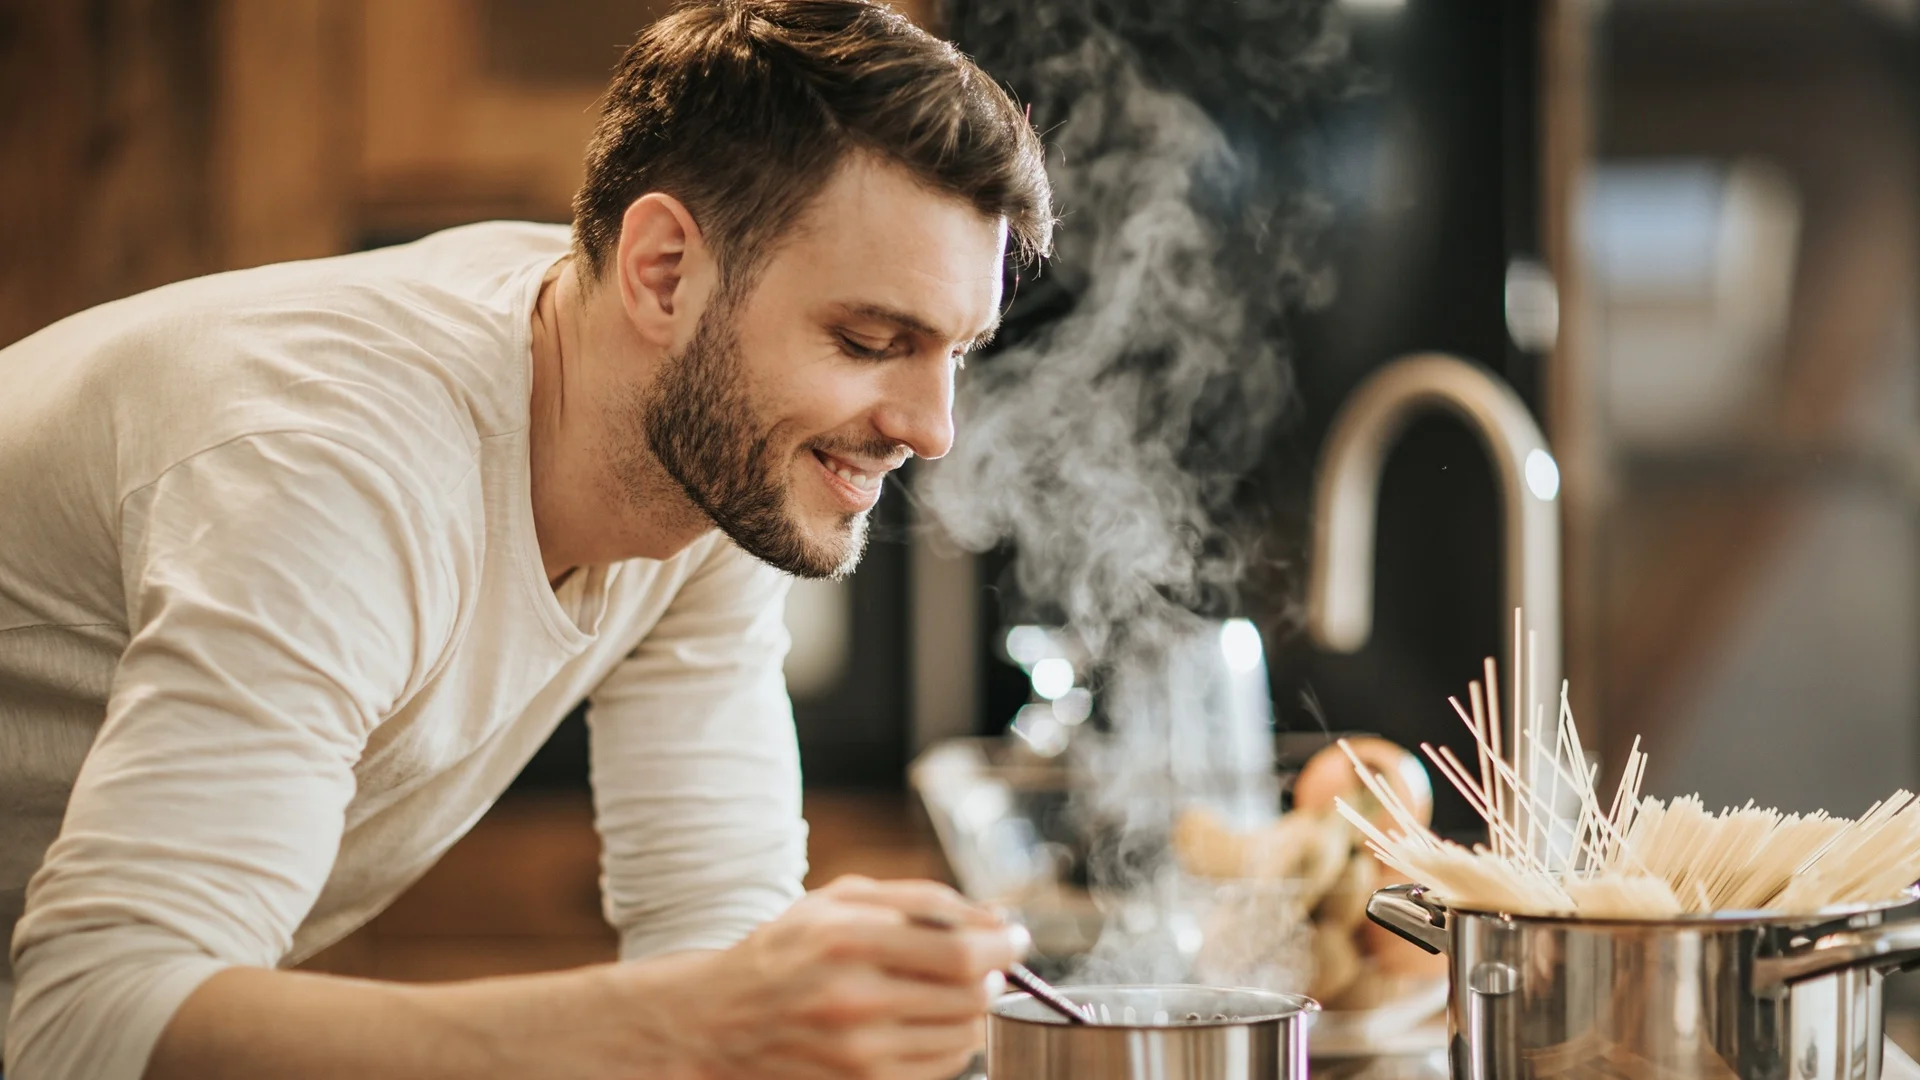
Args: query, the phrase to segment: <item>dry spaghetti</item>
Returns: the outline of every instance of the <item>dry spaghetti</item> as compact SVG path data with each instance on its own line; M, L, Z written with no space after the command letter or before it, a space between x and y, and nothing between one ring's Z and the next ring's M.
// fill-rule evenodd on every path
M1392 828L1380 828L1343 800L1337 806L1382 861L1457 907L1498 912L1611 919L1661 919L1683 914L1749 910L1809 915L1834 906L1897 900L1920 878L1920 797L1899 790L1856 819L1745 806L1712 813L1696 795L1665 801L1640 795L1648 761L1636 739L1621 777L1604 808L1562 685L1551 733L1535 687L1527 686L1517 632L1510 755L1503 735L1496 664L1487 660L1484 681L1470 684L1467 705L1449 700L1476 743L1474 768L1446 748L1423 743L1420 749L1487 824L1488 840L1470 849L1437 836L1401 803L1391 786L1348 751L1363 783L1392 819Z

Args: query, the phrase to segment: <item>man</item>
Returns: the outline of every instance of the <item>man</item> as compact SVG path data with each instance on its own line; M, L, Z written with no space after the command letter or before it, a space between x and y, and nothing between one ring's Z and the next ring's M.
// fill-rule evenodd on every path
M687 8L648 29L621 62L593 145L573 228L487 223L395 249L192 280L79 314L0 352L0 919L12 929L9 1080L359 1077L939 1077L962 1066L1018 934L932 884L845 881L797 901L805 859L794 736L780 672L786 575L833 576L855 565L883 478L909 458L948 450L953 369L995 326L1008 243L1029 258L1047 249L1050 203L1036 135L1007 96L950 47L861 0L720 0ZM484 811L576 700L593 702L593 774L608 916L621 934L622 964L422 988L278 971L359 926L416 878Z

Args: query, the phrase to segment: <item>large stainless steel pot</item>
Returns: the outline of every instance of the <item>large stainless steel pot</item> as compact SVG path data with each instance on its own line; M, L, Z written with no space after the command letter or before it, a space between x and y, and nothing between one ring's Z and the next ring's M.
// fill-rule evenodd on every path
M1920 922L1910 900L1831 911L1811 918L1732 912L1655 922L1622 922L1519 916L1450 909L1417 886L1401 885L1378 891L1369 903L1369 917L1425 949L1451 956L1450 1054L1453 1077L1474 1080L1547 1080L1551 1078L1632 1078L1636 1080L1878 1080L1883 1057L1883 972L1920 958Z
M1064 995L1090 1008L1102 1023L1071 1026L1025 993L1006 994L990 1009L987 1030L987 1073L990 1080L1303 1080L1308 1076L1307 1027L1318 1006L1311 999L1259 990L1184 986L1060 987ZM1197 1014L1199 1022L1179 1022Z

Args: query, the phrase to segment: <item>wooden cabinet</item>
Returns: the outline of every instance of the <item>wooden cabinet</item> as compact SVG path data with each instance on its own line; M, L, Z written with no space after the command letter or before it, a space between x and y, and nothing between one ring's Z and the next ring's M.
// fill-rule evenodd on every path
M338 253L477 220L505 217L566 222L605 79L622 50L643 25L671 5L662 0L103 0L97 4L9 4L0 33L0 345L11 342L77 310L172 281L225 269Z

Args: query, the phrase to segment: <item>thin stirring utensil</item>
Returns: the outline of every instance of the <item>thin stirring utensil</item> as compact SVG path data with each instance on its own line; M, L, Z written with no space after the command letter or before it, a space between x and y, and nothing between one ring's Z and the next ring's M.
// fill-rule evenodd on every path
M1008 982L1022 990L1064 1018L1070 1024L1091 1024L1084 1007L1074 1002L1022 964L1013 963L1004 971Z
M1092 1023L1086 1009L1065 996L1043 979L1022 964L1014 961L1004 971L1008 983L1025 992L1072 1024L1084 1025ZM926 913L919 913L911 916L912 921L929 929L952 930L959 928L957 923L945 917Z

